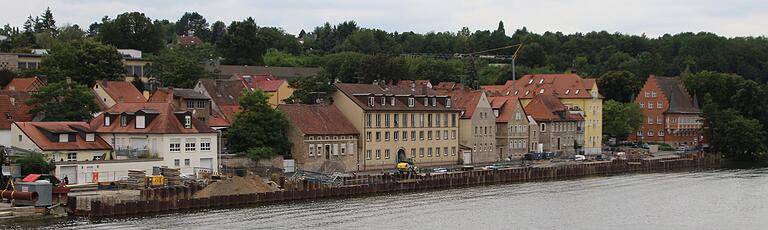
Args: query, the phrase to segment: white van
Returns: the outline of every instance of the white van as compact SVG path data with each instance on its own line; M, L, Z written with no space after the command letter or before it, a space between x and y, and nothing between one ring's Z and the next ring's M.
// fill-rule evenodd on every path
M586 157L583 155L575 155L574 158L575 161L582 161L586 160Z

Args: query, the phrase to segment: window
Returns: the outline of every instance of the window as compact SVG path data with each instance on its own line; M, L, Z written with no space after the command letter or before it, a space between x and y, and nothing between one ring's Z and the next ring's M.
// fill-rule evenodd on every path
M192 128L191 120L191 116L187 115L184 118L184 124L185 128Z
M393 114L393 123L394 127L399 127L399 115L401 114Z
M454 156L456 155L456 147L451 147L451 155Z
M664 136L665 135L663 130L659 130L661 131L658 131L658 136Z
M386 149L385 152L385 159L389 159L390 157L390 149Z
M444 134L443 137L444 140L448 140L448 130L444 130L443 133Z
M424 127L424 114L420 114L420 127Z
M381 114L376 114L376 127L381 127Z
M411 158L415 158L416 156L416 150L415 148L411 148Z
M435 116L436 120L435 127L440 127L441 122L441 118L440 114L436 114Z
M394 141L398 141L399 139L399 133L398 131L394 131L393 134L393 139Z
M424 148L419 148L419 157L421 157L419 158L424 157Z
M448 147L444 147L443 150L443 152L444 156L448 156L449 152L448 151Z
M568 95L570 91L570 89L567 89L565 92L566 95Z
M456 114L452 114L451 116L453 117L451 119L452 125L450 126L455 127L456 127Z
M127 115L122 115L121 118L121 126L123 127L127 126L128 120Z
M390 132L388 131L384 133L385 135L385 141L389 141L390 139Z
M436 98L432 98L432 105L433 107L436 106L437 102L436 104Z
M444 127L448 127L448 114L443 114L443 125Z
M393 106L395 105L395 97L392 97L391 100L391 104L390 102L391 106Z
M309 150L308 152L310 157L313 157L314 156L315 146L314 144L309 144Z
M427 97L424 98L424 104L423 102L424 106L429 106L429 102Z
M200 101L197 101L197 108L202 108L200 109L206 108L206 101L202 100L198 100Z
M436 140L440 140L441 138L440 131L438 130L436 131L435 132L435 138Z
M419 138L420 140L424 140L424 131L419 131Z
M202 151L210 151L211 149L211 138L201 138L200 149Z
M377 142L381 141L381 132L376 132L376 140Z
M366 153L366 159L370 160L372 157L372 150L367 150Z
M373 97L369 97L368 104L369 107L373 107L374 103L374 99Z
M650 92L649 91L645 91L645 98L649 98L650 96Z
M440 156L440 150L442 150L438 147L439 148L435 148L435 156L438 157Z
M647 136L654 136L654 131L653 130L649 130L647 134L649 135Z
M169 151L172 152L180 152L181 150L180 146L181 139L179 138L173 138L169 140L171 141L170 142Z
M416 122L415 115L416 114L411 114L411 127L416 127L415 122Z
M456 138L456 130L452 130L451 136L452 137L450 138L455 140Z
M346 143L342 143L341 145L340 143L340 153L341 155L345 155L346 153L347 144Z
M111 124L111 117L110 117L106 115L104 117L104 122L105 126L110 126Z
M544 123L543 122L540 126L541 132L546 132L546 124Z
M648 106L647 104L648 109L653 109L654 107L654 106L653 102L648 102Z
M415 99L411 97L409 98L408 99L408 107L413 107L415 102Z
M428 136L428 140L432 140L432 136L433 132L431 130L427 132Z
M407 114L403 114L402 117L403 120L402 125L403 127L407 127L408 125L408 116Z
M196 139L192 138L187 138L185 141L185 151L188 152L196 151Z
M542 88L541 90L540 88L539 94L543 94L545 90Z
M67 153L67 161L77 161L77 153Z
M451 98L447 98L446 101L446 107L449 108L451 107Z
M385 127L389 127L390 125L390 114L388 113L386 114L385 115Z
M180 159L174 159L174 166L179 167L180 165Z
M23 139L22 135L18 135L18 141L20 141L20 143Z
M185 159L184 162L185 167L186 166L190 166L190 159Z
M661 117L657 116L656 118L657 124L662 124L662 120Z
M428 114L427 118L428 116L427 125L428 127L432 127L432 120L433 114Z
M657 104L657 108L662 109L663 107L663 102L662 101L658 101Z
M428 152L427 156L430 157L432 157L433 149L431 148L427 148Z
M411 131L411 140L415 141L416 139L416 131Z
M372 121L371 122L372 114L368 113L370 114L366 114L366 127L371 127Z
M101 156L92 156L92 161L100 161L101 160Z
M186 101L186 106L188 109L195 108L195 101L189 100Z
M381 103L382 107L384 105L386 105L386 98L385 97L381 97Z
M366 141L370 142L371 140L371 132L367 132L366 135Z
M653 124L653 118L649 116L648 118L647 116L647 123L649 124Z
M145 116L136 116L136 119L135 126L137 129L141 129L145 128L146 123L145 122Z
M379 149L375 150L376 154L376 159L380 159L381 157L381 150L377 150Z
M59 134L59 142L69 142L69 134Z
M644 107L644 103L642 102L639 103L641 109L645 108Z
M651 91L651 97L656 98L657 96L657 95L655 91Z
M95 141L95 134L93 133L86 133L85 141L87 142L91 142Z
M408 133L407 131L403 131L402 134L402 139L403 141L407 141L408 139Z

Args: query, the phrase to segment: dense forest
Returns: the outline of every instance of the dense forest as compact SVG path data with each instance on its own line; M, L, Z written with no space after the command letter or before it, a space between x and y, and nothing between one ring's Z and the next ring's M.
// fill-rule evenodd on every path
M39 16L30 16L22 27L5 25L0 31L6 38L0 42L0 52L25 52L37 48L51 49L54 54L47 58L36 74L46 74L53 78L67 76L86 84L105 76L115 76L114 72L102 73L68 71L74 63L55 59L110 59L115 48L142 50L152 63L146 73L172 86L188 87L201 77L211 76L198 63L217 58L224 64L323 67L323 74L291 83L297 86L319 87L306 81L370 82L374 80L428 79L435 83L442 81L462 81L471 86L502 83L513 76L509 63L490 63L484 60L418 57L403 55L421 53L454 55L478 52L518 44L523 45L516 60L518 76L530 73L556 73L574 71L584 77L596 78L607 100L630 102L649 74L668 76L682 76L690 91L697 96L710 123L713 144L721 151L733 153L740 158L754 159L766 151L764 124L768 124L768 85L768 39L764 37L725 37L706 32L685 32L654 37L597 31L569 34L558 32L533 33L523 26L509 32L501 21L494 30L462 28L457 31L419 33L390 31L361 27L351 20L334 25L327 22L314 28L291 34L278 27L259 26L252 17L228 23L220 21L211 22L196 12L184 13L178 20L152 19L139 12L127 12L112 18L107 16L84 29L77 25L57 26L50 9ZM177 35L195 35L207 43L202 47L182 47L173 44ZM56 55L56 50L86 50L75 55ZM499 49L485 54L511 55L515 49ZM751 131L750 138L738 138ZM308 98L299 98L298 101L315 101Z

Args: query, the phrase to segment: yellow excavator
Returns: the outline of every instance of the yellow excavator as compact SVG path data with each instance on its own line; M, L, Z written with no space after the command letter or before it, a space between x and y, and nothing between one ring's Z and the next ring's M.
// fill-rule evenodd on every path
M417 170L417 168L414 164L412 159L411 158L407 158L407 159L401 161L397 163L396 168L400 174L406 174L411 173L415 175Z

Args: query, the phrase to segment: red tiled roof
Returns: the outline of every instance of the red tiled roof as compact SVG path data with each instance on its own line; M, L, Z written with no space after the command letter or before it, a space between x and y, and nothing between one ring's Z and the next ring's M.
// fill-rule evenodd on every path
M432 89L439 91L447 91L464 90L464 85L460 83L452 82L439 82L438 84L432 87Z
M358 84L336 83L336 88L354 101L358 106L364 110L408 111L459 111L458 109L445 106L447 95L439 93L424 86L412 88L411 87L389 86L384 86L369 84ZM408 107L408 98L415 98L413 107ZM367 103L370 97L374 98L375 103L371 106ZM424 104L424 97L429 97L429 105ZM432 98L436 98L437 105L432 105ZM395 104L391 105L391 98L395 98ZM385 102L382 106L381 97L385 97Z
M132 103L145 102L146 100L142 94L131 82L123 81L113 81L99 80L94 87L102 87L109 96L117 103L121 103L125 102Z
M353 134L357 136L358 132L354 126L350 123L336 106L330 105L314 105L292 104L285 104L277 106L286 116L290 121L292 125L296 125L302 133L310 135L318 135L335 134L342 135Z
M570 113L565 105L562 104L558 98L552 95L538 95L524 108L525 112L530 116L532 116L534 120L539 121L555 121L582 120L581 115L575 114Z
M28 78L14 78L6 85L4 89L7 90L21 91L30 92L34 92L39 91L40 87L41 88L48 84L44 79L37 77L32 77Z
M454 102L455 107L464 111L463 115L460 117L463 119L469 119L473 116L475 109L476 109L481 97L484 92L477 90L475 91L455 91L449 94Z
M560 98L591 98L590 90L592 86L586 87L589 82L595 80L586 80L575 74L536 74L532 75L525 75L516 81L510 80L503 85L483 86L481 88L491 92L497 96L514 96L531 99L539 95L554 95Z
M220 113L214 112L214 114L210 115L208 119L208 125L212 127L229 127L232 123L222 115Z
M239 106L239 98L242 92L245 87L240 80L223 80L205 79L201 79L200 82L205 90L207 91L213 101L218 107L227 106Z
M416 86L426 86L430 85L430 81L428 80L400 80L397 85L397 86L404 87L411 87L412 83Z
M198 46L198 47L203 45L203 41L199 38L195 36L191 36L184 35L180 36L177 36L177 43L181 45L191 45Z
M236 114L243 110L241 108L239 105L226 105L224 106L219 106L219 109L224 119L225 119L231 124L236 118Z
M94 134L94 141L90 142L85 141L85 133L94 133L94 131L90 129L89 124L85 122L17 122L14 124L43 151L58 151L81 150L111 150L112 148L107 142L97 135ZM56 134L75 134L75 141L71 142L60 142L49 139L48 136L52 136L58 138Z
M168 103L163 103L148 102L144 103L119 103L108 109L95 118L91 120L90 124L92 129L99 133L157 133L161 134L176 133L210 133L215 131L198 119L191 119L192 124L192 128L185 128L183 124L183 118L177 117L177 114L192 114L189 112L177 112L172 104ZM141 110L148 114L146 119L148 123L145 128L141 129L135 128L136 119L129 115L130 119L126 126L120 126L120 116L136 113ZM110 126L104 126L104 116L110 116L113 118Z
M10 129L13 122L25 122L32 121L35 116L29 113L32 108L33 107L25 103L32 97L29 93L22 91L14 91L2 90L0 93L0 129Z
M284 80L278 79L270 75L240 75L239 78L243 84L252 90L257 88L263 91L268 92L276 92L282 84L287 82Z
M496 123L505 123L510 121L513 117L514 112L519 103L519 98L512 96L498 96L496 97L489 97L489 101L491 102L491 107L495 110L499 110L499 115L496 119Z

